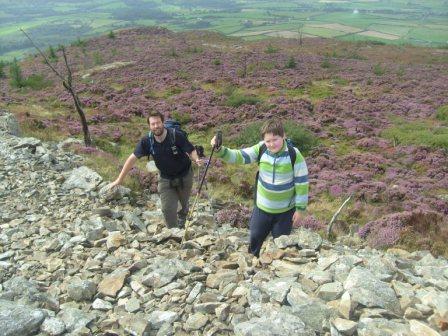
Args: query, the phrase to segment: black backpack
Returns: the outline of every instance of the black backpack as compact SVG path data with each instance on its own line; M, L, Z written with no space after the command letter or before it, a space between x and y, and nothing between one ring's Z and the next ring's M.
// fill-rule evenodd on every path
M167 129L168 135L171 141L171 146L175 155L179 154L178 153L178 148L175 143L176 139L176 131L184 135L188 141L188 133L182 129L180 122L173 119L167 119L164 123L164 127ZM150 152L152 156L154 150L153 145L154 147L154 137L152 133L153 132L149 132ZM204 150L203 146L195 145L195 148L199 157L204 157Z
M291 163L294 173L294 167L297 155L292 142L290 139L286 139L289 156L291 161ZM267 147L265 143L263 143L260 147L257 159L257 164L259 164L262 156L266 151ZM254 201L256 205L257 193L257 187L259 176L259 169L256 174L254 188Z

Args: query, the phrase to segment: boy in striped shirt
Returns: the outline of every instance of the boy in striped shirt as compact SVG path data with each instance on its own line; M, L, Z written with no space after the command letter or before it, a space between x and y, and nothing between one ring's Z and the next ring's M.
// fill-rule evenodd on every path
M261 128L262 141L251 147L238 150L233 150L216 143L216 136L211 141L212 146L219 146L217 153L220 158L229 163L246 164L258 162L259 166L259 173L257 174L256 201L250 221L250 239L249 252L258 258L263 242L270 233L276 238L282 235L290 235L293 226L298 223L308 203L308 172L306 162L298 149L289 145L286 139L283 124L278 120L269 120Z

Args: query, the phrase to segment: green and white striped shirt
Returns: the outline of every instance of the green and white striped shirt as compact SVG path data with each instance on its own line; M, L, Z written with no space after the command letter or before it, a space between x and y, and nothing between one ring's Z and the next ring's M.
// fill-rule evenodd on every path
M282 149L276 154L272 153L267 149L260 158L259 167L259 177L257 183L257 194L256 203L257 207L266 212L274 214L285 212L295 207L298 210L305 211L308 201L308 192L309 188L308 177L308 171L306 163L302 155L298 149L294 148L296 152L296 158L293 169L286 142L285 140ZM222 146L218 153L219 157L228 163L247 164L257 162L260 149L264 142L263 141L253 146L239 150L235 150Z

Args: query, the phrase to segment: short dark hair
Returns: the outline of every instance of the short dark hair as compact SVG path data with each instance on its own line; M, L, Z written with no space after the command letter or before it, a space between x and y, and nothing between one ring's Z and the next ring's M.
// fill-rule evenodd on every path
M148 115L147 118L147 122L149 125L149 118L152 117L159 117L163 123L165 121L165 117L164 116L161 112L153 110L151 110Z
M262 125L261 130L261 134L263 138L266 133L271 133L274 135L283 137L285 135L285 131L283 125L283 123L279 120L268 120Z

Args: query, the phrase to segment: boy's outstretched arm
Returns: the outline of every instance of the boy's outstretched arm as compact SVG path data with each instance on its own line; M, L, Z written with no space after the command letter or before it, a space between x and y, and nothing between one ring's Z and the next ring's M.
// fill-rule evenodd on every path
M217 150L217 155L225 161L229 163L243 164L247 164L252 163L257 161L260 147L260 143L259 143L251 147L240 149L241 150L232 149L222 146ZM216 140L215 136L211 141L211 145L215 147Z

